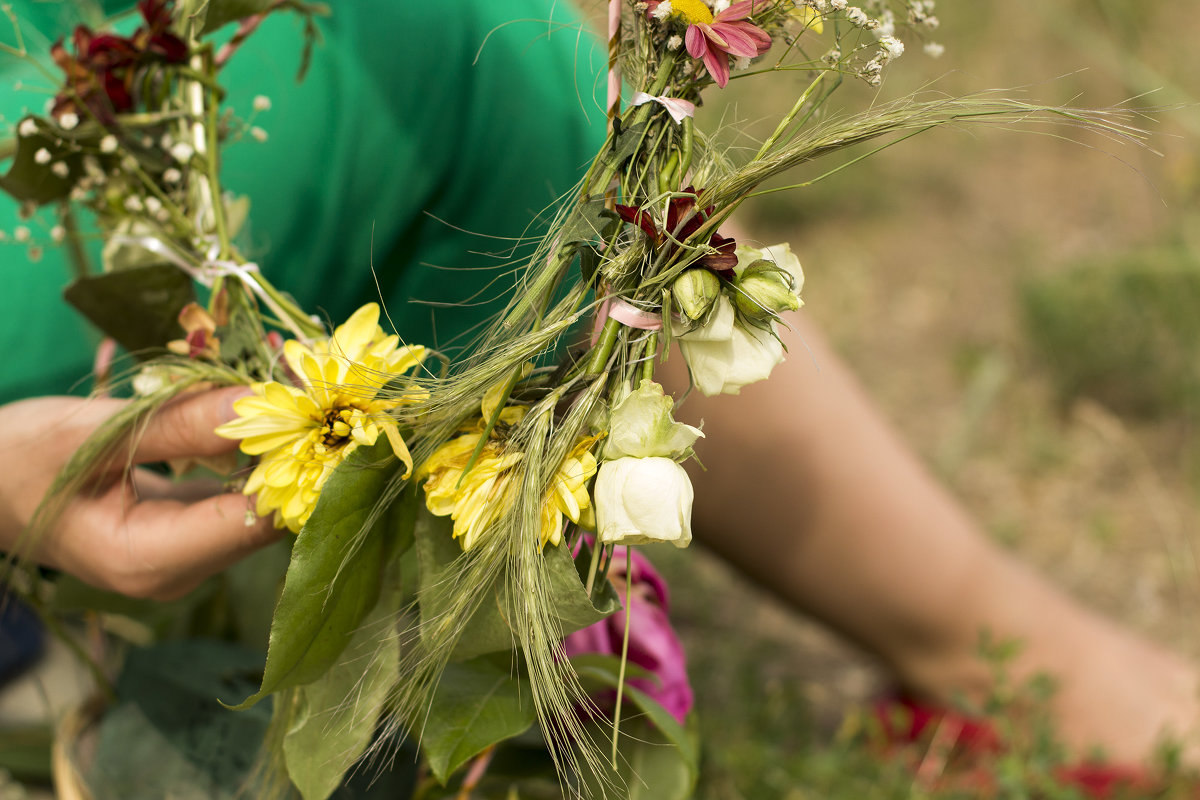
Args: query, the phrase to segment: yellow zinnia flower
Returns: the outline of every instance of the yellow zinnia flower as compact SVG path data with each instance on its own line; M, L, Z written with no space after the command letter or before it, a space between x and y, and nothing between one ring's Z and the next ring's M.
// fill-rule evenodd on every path
M272 381L252 385L254 395L237 400L233 407L240 417L217 428L218 435L241 440L241 451L262 457L242 490L248 495L257 495L257 513L261 516L274 512L276 525L298 532L309 518L327 477L360 445L373 445L381 432L387 436L396 455L411 473L412 460L391 411L425 396L422 391L379 394L384 384L422 363L427 350L420 346L400 346L397 335L386 336L378 324L379 306L373 302L360 308L326 340L307 346L293 340L284 344L284 360L300 383L299 388Z
M484 402L485 417L478 418L468 431L442 445L417 471L417 480L424 480L427 509L436 516L450 516L453 521L453 536L459 540L464 551L472 549L516 501L520 485L519 465L524 461L524 452L507 447L504 440L493 431L469 472L463 473L481 437L492 391ZM587 437L579 441L557 470L540 510L539 538L541 547L560 544L564 516L577 523L590 524L593 518L587 484L597 469L597 462L590 450L598 437ZM524 416L524 408L507 407L501 412L498 427L513 425Z

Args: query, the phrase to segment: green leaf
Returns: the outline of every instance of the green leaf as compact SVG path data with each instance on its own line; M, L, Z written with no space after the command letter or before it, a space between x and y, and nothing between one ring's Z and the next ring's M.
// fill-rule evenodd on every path
M630 800L684 800L692 796L696 782L696 771L679 748L664 739L661 733L641 720L622 724L621 738L618 748L618 765L614 779L624 791L620 796ZM584 770L583 783L590 787L590 797L612 796L611 786L606 794L597 784L596 777ZM594 738L601 741L611 734L610 730L601 727L602 723L595 722L590 725Z
M644 122L625 128L620 127L619 120L614 120L614 127L617 132L612 150L614 162L618 166L638 152L641 148L643 140L648 124Z
M595 605L587 596L582 575L589 561L581 555L581 563L575 564L564 544L557 547L548 547L543 551L549 579L550 605L556 609L564 635L603 619L621 607L615 589L605 580ZM463 553L451 535L451 520L434 516L421 508L416 525L416 545L420 567L420 585L422 630L430 620L440 617L446 611L437 601L436 587L444 578L449 567ZM504 609L508 607L503 595L503 581L498 579L495 585L488 589L479 609L466 625L452 656L452 660L465 660L483 654L513 649L514 635L504 616Z
M511 659L476 658L470 661L449 664L444 671L427 716L423 721L421 744L434 775L444 784L453 772L487 747L522 733L537 719L528 682L512 674Z
M398 564L389 565L390 579L377 604L354 635L338 662L316 681L299 689L300 708L295 722L283 739L283 752L289 776L305 800L326 800L341 784L345 773L357 762L371 742L389 691L399 678L400 646L394 632L394 622L404 600L398 577Z
M668 711L648 694L628 683L630 678L654 678L653 674L635 664L626 663L624 697L645 715L645 720L656 728L669 743L677 748L690 768L697 773L699 768L699 753L694 736ZM620 656L601 654L584 654L573 657L571 661L586 689L590 692L597 683L600 687L616 689L620 682Z
M206 34L234 21L268 11L275 4L275 0L210 0L207 4L202 33Z
M312 516L297 537L282 592L272 623L267 660L260 690L234 708L245 709L276 690L315 682L334 664L379 596L382 564L397 557L411 540L411 532L404 529L405 505L416 501L414 492L406 492L364 533L363 525L400 464L392 457L388 440L382 436L375 446L357 449L327 480Z
M213 699L222 693L251 691L262 661L260 653L213 640L167 642L145 649L135 648L128 651L116 689L120 702L106 711L95 739L95 758L88 760L87 782L95 797L128 800L160 800L167 797L204 797L213 800L235 800L252 769L256 752L267 729L271 713L267 703L244 714L231 714Z
M64 298L102 331L132 353L164 347L167 342L185 336L178 322L179 311L194 298L191 279L176 266L157 264L77 279L64 290Z
M578 242L592 243L602 241L607 238L612 229L620 221L615 213L607 209L603 199L596 199L582 203L568 219L559 235L563 244Z
M0 178L0 188L20 202L29 202L40 205L66 197L81 173L81 157L76 149L67 149L65 142L51 135L43 125L35 120L39 130L32 135L17 137L17 149L11 166L6 174ZM66 162L69 172L64 178L54 174L50 166L57 161ZM43 148L51 154L50 162L38 164L36 154Z

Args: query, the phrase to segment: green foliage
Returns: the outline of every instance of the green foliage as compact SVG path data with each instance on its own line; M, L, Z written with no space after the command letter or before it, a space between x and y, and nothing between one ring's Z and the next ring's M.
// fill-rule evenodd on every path
M260 663L260 654L210 639L166 643L130 652L117 684L118 704L107 710L98 734L88 785L97 800L158 800L169 797L221 800L238 796L265 730L270 712L267 704L243 714L230 713L215 700L221 694L250 690Z
M1081 265L1061 275L1029 281L1021 291L1027 334L1036 350L1050 366L1060 396L1066 401L1082 396L1093 397L1119 412L1151 416L1196 409L1200 398L1200 267L1189 253L1180 249L1127 254L1108 262Z
M564 635L603 619L620 608L620 601L610 584L604 583L595 602L587 597L582 576L585 564L573 562L566 546L544 548L544 556L549 578L548 592L551 606L558 618ZM422 632L432 631L435 621L445 615L445 607L440 604L447 594L436 590L449 572L450 565L463 554L452 536L450 519L437 517L422 511L416 526L416 549L419 559ZM466 660L485 654L513 649L516 639L505 617L505 609L511 607L500 586L479 588L487 594L479 609L465 625L452 656L454 660Z
M102 331L132 353L141 353L154 348L157 355L168 340L183 338L184 332L178 321L179 312L194 296L191 277L173 265L156 264L77 279L64 290L65 299Z
M326 800L342 782L344 775L360 758L371 742L388 693L399 677L400 650L397 638L388 634L404 601L403 591L396 575L398 568L393 563L392 579L386 582L378 603L352 638L338 662L317 680L298 689L298 708L291 728L284 737L283 749L288 775L305 800Z
M390 456L390 444L382 436L375 446L356 450L327 480L313 514L296 539L283 590L272 622L267 661L260 690L235 708L245 709L276 690L312 683L332 667L380 595L381 565L405 552L412 539L412 510L417 498L410 492L399 497L381 516L372 513L400 462Z
M209 0L205 5L203 29L201 33L208 33L236 20L266 12L275 4L277 0Z
M455 770L490 746L523 733L534 723L536 717L527 680L513 674L512 659L506 656L479 658L447 665L422 728L422 749L436 778L444 784Z
M15 155L7 173L0 178L0 189L19 201L39 205L66 198L81 170L81 157L76 150L65 148L61 139L48 130L45 123L38 123L38 130L34 135L17 137ZM36 160L36 154L43 149L50 153L52 160L66 163L69 171L66 177L57 175Z

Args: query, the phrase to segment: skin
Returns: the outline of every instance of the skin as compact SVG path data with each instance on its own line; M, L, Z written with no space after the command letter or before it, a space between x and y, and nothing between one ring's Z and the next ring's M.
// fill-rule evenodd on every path
M127 469L127 464L144 464L180 458L211 457L233 452L238 443L215 436L212 429L233 416L232 401L246 393L245 389L225 389L190 394L170 403L151 419L129 457L115 458L65 510L53 530L35 544L31 557L40 563L66 571L95 586L135 597L169 600L181 597L212 575L280 536L269 519L246 524L248 497L220 492L205 484L176 483L162 475L139 469ZM107 398L38 397L0 406L0 460L9 465L0 483L0 550L11 552L60 468L94 428L118 410L124 401Z

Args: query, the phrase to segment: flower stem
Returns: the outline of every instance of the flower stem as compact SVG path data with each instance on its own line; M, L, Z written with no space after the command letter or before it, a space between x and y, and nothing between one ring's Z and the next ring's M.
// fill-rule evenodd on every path
M762 159L777 143L795 119L801 110L808 102L812 94L822 82L827 73L820 71L800 96L789 112L783 117L772 134L764 143L753 159L755 161Z
M611 758L613 769L617 769L618 765L617 759L619 728L621 716L630 634L631 610L631 589L633 581L632 560L632 548L626 545L626 563L625 600L624 607L625 619L620 666L617 685L617 694L614 713Z
M621 325L616 319L610 317L606 320L597 345L591 352L587 368L584 374L588 376L595 376L604 372L606 364L615 346Z

